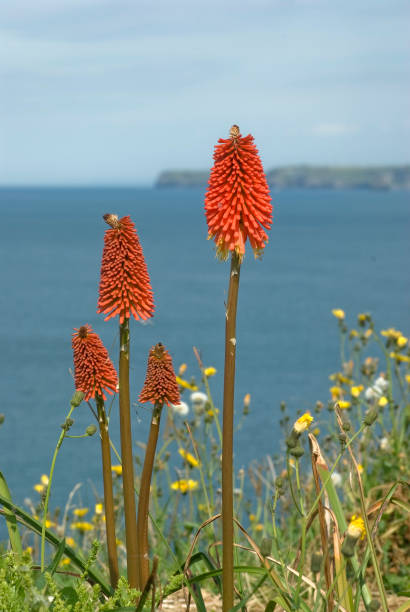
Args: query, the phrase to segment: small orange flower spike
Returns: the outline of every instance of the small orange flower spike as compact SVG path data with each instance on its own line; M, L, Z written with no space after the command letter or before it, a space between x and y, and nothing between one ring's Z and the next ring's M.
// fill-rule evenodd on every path
M139 397L139 402L145 402L173 404L180 404L180 398L179 388L176 379L171 357L161 342L150 349L148 360L147 371L144 386Z
M111 394L116 391L118 381L117 374L106 349L103 344L100 338L92 329L88 324L77 329L76 327L72 339L72 344L74 356L74 369L76 390L81 391L85 394L84 400L87 401L97 395L102 396L106 401L104 390Z
M235 251L242 260L245 250L245 243L248 237L256 258L261 255L268 237L263 228L270 229L272 221L272 210L271 199L264 171L253 137L249 135L242 137L238 125L231 127L229 139L219 139L214 151L214 165L211 171L208 188L205 197L205 210L209 233L208 237L214 239L217 247L217 256L226 260L230 252Z
M104 219L110 228L105 232L100 281L98 307L97 312L106 314L106 320L119 314L121 324L132 315L137 319L145 320L153 316L154 310L153 294L144 256L134 224L128 215L120 219L115 215L107 214Z

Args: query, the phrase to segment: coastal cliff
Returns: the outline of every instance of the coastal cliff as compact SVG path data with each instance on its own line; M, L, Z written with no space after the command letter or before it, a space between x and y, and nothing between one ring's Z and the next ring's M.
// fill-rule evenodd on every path
M273 188L292 188L315 189L319 188L338 189L410 190L410 165L402 166L347 167L339 166L318 166L297 165L269 169L266 174L269 185ZM193 170L168 170L161 172L155 184L159 188L177 188L206 187L209 176L209 171Z

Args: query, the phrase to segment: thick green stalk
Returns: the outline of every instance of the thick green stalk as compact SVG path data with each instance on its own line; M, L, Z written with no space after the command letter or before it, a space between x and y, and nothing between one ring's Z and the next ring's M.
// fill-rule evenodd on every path
M150 489L154 462L160 426L160 419L163 403L161 402L154 405L148 441L145 454L140 486L139 497L137 521L137 534L139 546L139 589L143 591L149 578L149 557L148 534L148 515L149 509Z
M236 320L240 270L240 258L234 251L231 258L231 265L226 314L225 343L224 386L223 407L223 431L222 454L222 531L223 553L223 611L227 612L234 606L234 572L233 537L234 533L233 516L233 435L235 364L236 358Z
M105 519L108 559L111 586L116 589L119 577L117 549L116 544L115 519L113 492L110 443L108 429L108 422L103 399L101 396L96 396L101 444L102 468L103 475L104 495Z
M68 413L53 455L47 487L46 495L44 505L43 519L42 523L41 544L41 571L44 572L45 541L45 534L48 509L51 487L55 465L56 460L58 453L68 429L69 429L69 425L66 425L76 405L71 404L70 409Z
M127 318L120 326L120 346L119 369L119 402L120 424L122 467L125 526L125 534L127 554L127 572L129 585L133 588L138 588L138 579L139 575L138 564L138 552L136 518L136 509L134 489L134 476L132 446L130 407L129 374L129 349L130 345L129 334L129 321Z

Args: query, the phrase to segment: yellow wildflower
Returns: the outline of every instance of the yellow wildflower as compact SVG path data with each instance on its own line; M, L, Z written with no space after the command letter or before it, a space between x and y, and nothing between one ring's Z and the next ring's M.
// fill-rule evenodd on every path
M353 329L351 330L350 330L349 334L350 338L354 338L359 336L359 332L357 330Z
M198 504L198 510L202 512L206 512L207 511L207 507L206 504Z
M252 522L256 521L256 517L257 519L256 515L252 514L249 515L249 520Z
M364 470L363 466L361 465L363 464L358 464L357 468L358 467L359 474L362 474Z
M45 486L47 486L49 482L49 479L47 475L45 474L44 473L41 477L41 483Z
M197 459L190 453L186 451L182 448L179 448L178 451L182 458L186 460L192 467L198 467L199 463Z
M63 566L68 566L71 562L72 561L68 558L65 558L61 560L60 565Z
M215 368L211 366L206 368L205 367L204 372L205 376L208 377L214 376L217 372L216 368Z
M37 484L33 486L34 490L40 494L42 494L45 489L44 485L40 484Z
M317 428L313 429L312 433L316 436L318 436L320 433L320 429L316 427Z
M71 529L76 529L82 532L90 531L94 529L94 527L91 523L87 522L83 521L85 522L75 522L71 524Z
M264 528L262 524L258 523L259 524L256 524L254 528L256 532L257 531L262 531Z
M194 491L198 489L198 482L190 479L189 480L183 479L181 479L176 481L171 484L171 489L174 490L179 491L184 494L185 494L189 491Z
M332 312L333 316L340 320L344 320L345 318L345 312L341 309L333 309Z
M179 366L178 373L181 377L185 372L187 369L187 364L185 363L183 363Z
M195 385L183 379L178 376L176 376L176 380L178 384L182 387L193 391L197 391L198 389L199 388Z
M347 531L349 535L357 539L364 539L366 532L365 525L363 519L359 516L353 515L348 527Z
M399 348L403 348L407 344L408 340L409 339L404 336L399 336L396 341L397 344Z
M207 413L208 416L212 417L218 414L219 413L219 409L216 408L215 410L211 409L208 410Z
M300 434L307 430L310 426L314 419L309 412L306 412L295 422L293 427L294 431L298 434Z
M52 521L47 519L45 522L45 527L48 529L56 526L56 523Z
M357 398L363 390L364 389L363 385L359 385L355 386L352 386L350 390L352 397Z
M111 466L111 470L117 475L119 476L122 475L122 465L120 464L118 465L113 465Z
M101 503L97 503L95 506L95 514L98 515L102 515L103 513L103 504Z
M74 538L70 537L66 537L66 544L71 547L75 547L76 544Z
M338 373L331 374L329 377L330 380L338 382L340 384L351 384L351 379L340 372L336 372Z
M357 319L358 319L358 323L362 325L367 321L368 315L364 313L359 313Z
M351 404L351 402L349 401L339 401L338 404L340 409L342 410L350 408Z
M365 338L367 338L367 339L373 334L373 330L370 328L366 330L364 334Z
M341 397L343 393L343 391L340 387L336 386L332 386L330 389L330 391L332 398L333 399L335 400Z
M389 329L381 331L381 335L382 335L392 340L396 340L401 336L402 336L401 332L397 330L394 328L389 328Z
M85 516L88 513L89 509L87 508L77 508L73 510L73 514L77 517L81 518Z
M406 374L405 378L408 385L409 384L410 386L410 374Z
M388 400L385 396L381 396L378 402L378 404L381 408L382 407L386 406L388 404Z
M33 547L29 546L27 546L24 551L24 552L28 552L31 556L33 552Z
M247 393L244 397L243 401L244 407L249 407L251 402L251 394L249 393Z
M391 352L390 354L390 358L395 359L397 363L404 362L409 363L410 361L410 357L406 355L398 354L400 353Z

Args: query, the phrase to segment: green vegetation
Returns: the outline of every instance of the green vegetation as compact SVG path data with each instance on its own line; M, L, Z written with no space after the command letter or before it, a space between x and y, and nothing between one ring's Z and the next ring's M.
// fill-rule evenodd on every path
M284 610L327 612L339 610L409 610L405 597L409 595L408 564L410 506L408 500L410 397L410 354L408 337L392 327L378 332L369 314L358 314L356 326L348 327L343 309L332 311L340 329L340 371L330 373L329 394L292 420L283 401L278 408L282 432L279 452L264 458L258 456L249 466L236 472L234 482L235 548L235 611L247 606L247 611ZM137 592L127 587L123 516L122 465L113 465L115 514L117 518L117 544L121 577L115 594L110 587L102 497L96 497L94 509L77 505L77 489L70 494L65 508L49 510L45 527L47 562L43 573L40 564L42 521L48 478L45 474L35 486L35 497L25 510L14 505L3 477L0 493L0 517L8 526L10 539L3 543L0 558L0 612L92 612L157 609L161 601L180 593L175 609L186 610L181 589L192 596L198 611L220 611L221 572L220 471L221 441L220 414L212 395L212 382L220 374L212 367L204 367L197 350L198 372L189 372L183 363L179 368L177 380L185 403L166 409L159 448L155 457L151 491L149 537L153 560L147 598L141 597L136 608ZM247 394L238 408L238 428L244 427L259 409ZM134 487L139 490L145 444L138 442L135 457L137 475ZM89 409L84 401L72 414L75 420L75 411ZM91 436L85 436L84 443L96 442Z
M410 189L410 166L346 167L296 165L272 169L266 172L267 180L271 187L278 188L309 188L344 189L366 189L389 190L399 189L406 190ZM160 188L171 187L206 187L210 171L178 170L167 170L160 173L155 185Z

